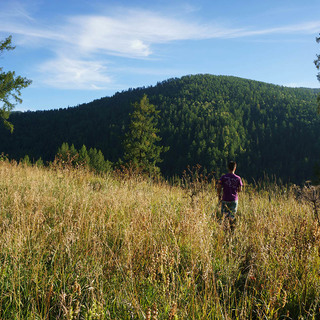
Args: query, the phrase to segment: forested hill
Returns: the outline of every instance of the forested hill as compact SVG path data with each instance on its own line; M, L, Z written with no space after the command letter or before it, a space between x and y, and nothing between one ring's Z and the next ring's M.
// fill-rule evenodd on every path
M225 164L228 159L235 159L239 164L237 172L248 180L263 178L264 174L277 176L283 180L299 183L312 177L315 164L320 161L320 119L317 114L316 97L319 91L312 89L283 87L229 76L194 75L167 80L152 87L132 89L73 108L37 112L13 113L10 118L15 127L13 135L1 127L0 152L4 152L12 158L18 159L28 154L31 159L51 160L63 142L67 142L79 148L84 144L87 148L94 147L101 150L107 159L114 162L123 156L122 140L129 124L129 114L132 110L132 103L141 99L144 93L161 112L161 118L158 125L163 145L171 147L163 156L164 161L159 165L165 175L180 174L189 165L200 164L218 176L225 171Z

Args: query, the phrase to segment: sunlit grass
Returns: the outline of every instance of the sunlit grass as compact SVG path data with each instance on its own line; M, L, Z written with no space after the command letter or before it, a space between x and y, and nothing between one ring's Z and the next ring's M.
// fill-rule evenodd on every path
M225 229L217 217L218 207L216 194L213 186L204 189L191 199L187 190L161 182L157 183L139 177L121 178L111 175L100 178L86 171L63 171L12 164L4 161L0 163L0 263L0 319L231 319L320 319L320 261L319 254L320 230L315 221L310 207L296 201L290 190L276 186L258 191L252 187L245 190L240 197L237 226L233 233Z

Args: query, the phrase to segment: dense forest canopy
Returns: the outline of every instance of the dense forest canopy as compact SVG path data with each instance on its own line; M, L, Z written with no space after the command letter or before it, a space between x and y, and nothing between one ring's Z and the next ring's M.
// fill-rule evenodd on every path
M158 126L160 130L161 145L171 147L163 156L163 161L160 166L163 174L167 176L178 175L189 165L199 164L209 171L214 171L217 178L225 169L225 165L229 158L238 161L238 173L248 180L258 180L266 175L279 177L285 182L300 183L307 179L311 179L314 173L314 168L320 158L320 140L318 136L320 125L316 100L319 90L303 88L290 88L228 76L200 75L192 75L167 80L147 88L130 89L114 95L72 108L47 111L12 113L10 120L16 128L12 135L1 126L0 152L4 152L13 158L19 159L28 154L31 159L41 158L46 161L52 160L63 142L73 144L78 148L85 144L87 148L96 148L102 151L106 159L115 162L123 157L123 140L129 126L129 115L133 110L133 104L141 99L146 94L150 101L160 112Z

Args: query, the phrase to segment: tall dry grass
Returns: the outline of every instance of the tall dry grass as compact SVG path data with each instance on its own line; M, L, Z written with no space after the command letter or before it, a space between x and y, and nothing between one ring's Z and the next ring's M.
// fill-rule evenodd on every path
M156 183L135 175L128 178L113 176L99 177L83 170L71 171L30 167L2 161L0 167L0 319L234 319L320 319L320 262L319 253L320 231L309 205L297 202L288 189L274 185L259 191L251 187L246 189L240 196L237 226L233 232L226 230L217 216L219 210L215 191L212 186L200 189L191 199L188 190L161 182Z

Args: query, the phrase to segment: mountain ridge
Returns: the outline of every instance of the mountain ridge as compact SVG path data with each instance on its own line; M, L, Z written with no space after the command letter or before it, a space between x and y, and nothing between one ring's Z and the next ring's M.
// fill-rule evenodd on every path
M259 179L265 174L274 175L286 181L300 182L311 177L320 154L320 144L316 134L320 128L319 118L317 114L316 97L319 90L311 88L292 88L231 76L218 76L207 74L200 74L168 79L153 86L130 89L70 108L20 113L13 113L10 118L15 127L15 132L11 135L0 128L0 132L4 138L0 144L0 150L12 157L18 159L26 154L35 159L41 157L45 160L52 160L59 146L65 141L79 148L84 145L102 150L106 158L114 162L121 158L123 153L121 142L128 126L132 104L146 94L152 104L156 105L160 111L161 118L159 122L160 133L163 145L170 146L170 150L163 156L162 170L164 174L170 176L181 173L188 165L200 164L218 175L224 171L226 161L231 157L239 162L239 172L249 179Z

